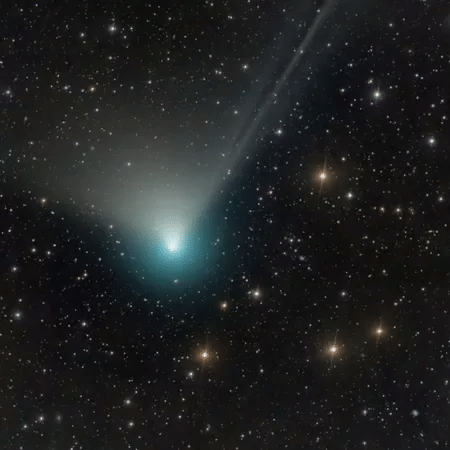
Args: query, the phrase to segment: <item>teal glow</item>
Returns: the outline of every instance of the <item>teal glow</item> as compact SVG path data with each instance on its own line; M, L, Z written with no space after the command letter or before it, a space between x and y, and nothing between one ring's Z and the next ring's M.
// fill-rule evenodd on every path
M169 293L173 288L178 291L187 288L200 281L206 279L214 267L214 262L218 256L213 254L219 249L213 245L215 238L214 228L206 218L194 224L187 224L187 220L164 220L160 218L159 226L152 228L143 228L135 229L133 240L135 244L132 253L137 256L135 262L139 268L136 273L149 288L155 288Z

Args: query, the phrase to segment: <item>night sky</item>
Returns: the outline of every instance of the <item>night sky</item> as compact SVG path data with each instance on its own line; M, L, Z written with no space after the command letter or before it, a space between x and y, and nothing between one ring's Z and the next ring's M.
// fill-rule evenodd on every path
M450 448L450 160L450 4L440 0L214 1L38 0L3 2L0 7L0 444L1 450L309 449L428 450Z

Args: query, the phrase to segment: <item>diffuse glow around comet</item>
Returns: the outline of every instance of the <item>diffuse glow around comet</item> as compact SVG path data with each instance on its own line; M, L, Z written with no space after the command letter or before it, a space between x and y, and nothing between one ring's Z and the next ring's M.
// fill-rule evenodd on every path
M256 115L243 123L239 123L235 131L232 126L225 135L238 137L227 144L217 138L215 145L207 144L228 156L219 163L212 162L208 152L203 153L186 145L189 133L177 133L173 127L161 133L170 136L164 141L146 142L150 153L149 159L141 164L134 164L132 154L141 154L143 142L134 144L137 148L130 151L130 158L123 162L120 169L112 168L120 171L121 184L114 184L115 177L111 174L107 182L105 174L98 181L98 189L91 189L86 199L91 203L106 203L104 210L112 216L107 218L122 227L130 237L133 253L137 253L138 265L148 273L138 273L143 282L150 279L168 287L176 278L178 286L183 286L183 280L194 280L206 276L215 263L211 255L212 245L217 239L218 219L214 220L212 211L221 193L230 183L254 149L253 141L277 96L285 86L293 72L311 46L316 36L333 12L336 0L331 0L319 11L311 27L298 47L286 68L264 99ZM250 105L252 112L261 99L259 95ZM131 142L123 142L123 146L128 150ZM243 104L249 104L248 99Z

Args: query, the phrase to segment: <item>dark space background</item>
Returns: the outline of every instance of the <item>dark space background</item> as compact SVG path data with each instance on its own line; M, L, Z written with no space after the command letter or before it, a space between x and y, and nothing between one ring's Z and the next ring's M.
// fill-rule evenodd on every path
M325 25L320 29L245 149L232 146L248 128L324 5L319 2L267 1L230 2L38 1L5 3L0 6L0 158L1 178L0 217L0 447L7 450L276 449L445 449L450 447L449 356L449 189L450 5L443 1L338 1ZM197 229L189 249L175 265L143 243L142 216L159 217L159 196L189 204ZM202 192L197 201L187 202L186 192Z

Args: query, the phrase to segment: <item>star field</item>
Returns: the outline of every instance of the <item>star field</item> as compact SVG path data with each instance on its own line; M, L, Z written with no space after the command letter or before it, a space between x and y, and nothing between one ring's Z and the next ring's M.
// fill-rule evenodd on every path
M441 1L254 1L149 3L136 1L14 2L2 7L0 57L0 187L0 394L0 447L5 450L292 449L446 449L450 447L449 235L450 6Z

